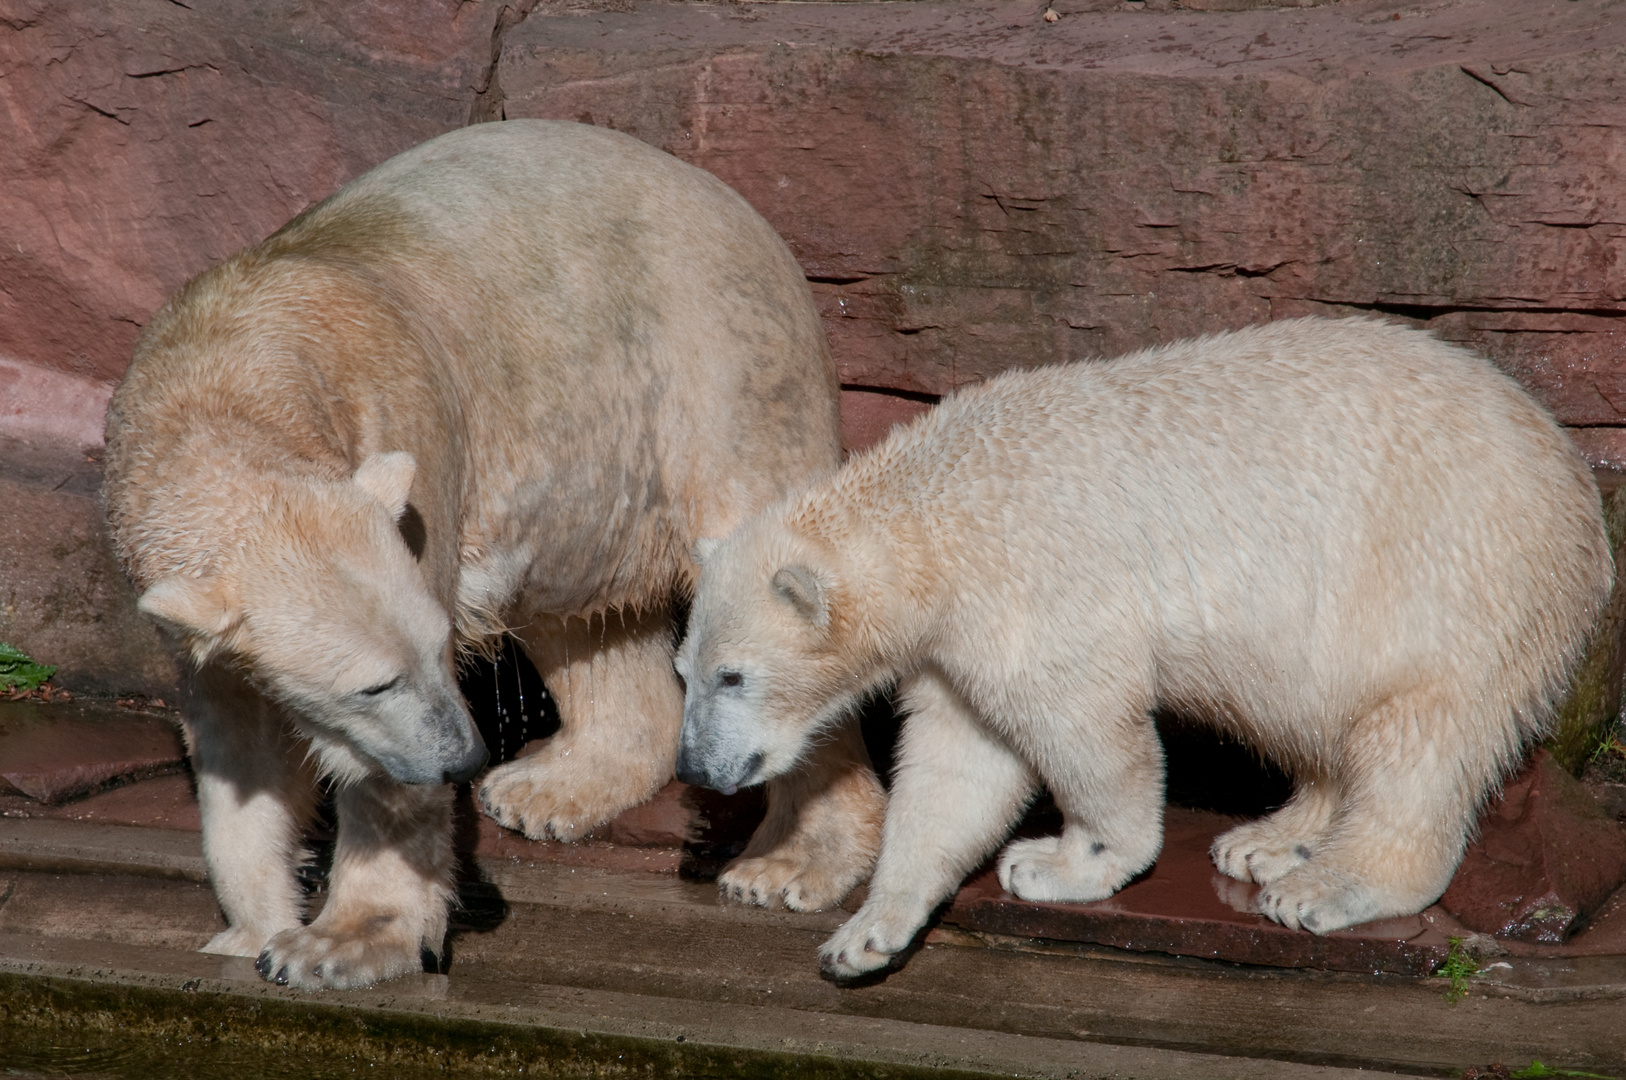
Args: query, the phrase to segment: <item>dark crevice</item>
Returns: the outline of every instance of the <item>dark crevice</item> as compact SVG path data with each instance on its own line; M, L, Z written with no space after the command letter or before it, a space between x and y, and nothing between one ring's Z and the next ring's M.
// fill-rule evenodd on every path
M941 329L941 327L934 325L927 326L903 328L895 328L894 332L902 336L911 336L919 334L927 330Z
M1181 273L1211 273L1220 276L1233 276L1247 278L1265 277L1289 263L1286 261L1261 268L1250 268L1231 263L1221 263L1182 267L1167 267L1168 272Z
M1626 318L1626 309L1575 308L1544 306L1511 306L1442 304L1436 305L1387 302L1360 303L1329 300L1312 297L1299 298L1350 309L1425 321L1451 314L1466 313L1576 315L1604 318Z
M75 98L74 101L93 112L104 117L111 119L123 125L128 126L130 122L124 119L115 113L101 108L85 100Z
M133 79L147 79L183 73L187 70L184 66L171 69L165 69L132 73L126 73L126 77Z
M1521 106L1528 106L1528 103L1513 99L1499 86L1489 78L1473 70L1464 64L1460 70L1474 80L1489 88L1510 105Z
M844 391L871 393L894 397L929 405L936 405L943 396L935 393L905 390L890 387L842 383L840 389Z
M839 275L821 276L807 275L806 280L810 283L832 285L846 285L868 280L876 275L862 273L853 275Z
M492 30L489 63L484 77L476 88L468 119L469 124L506 119L505 100L500 84L500 64L506 34L525 19L535 7L539 0L520 0L514 4L506 4L499 11Z

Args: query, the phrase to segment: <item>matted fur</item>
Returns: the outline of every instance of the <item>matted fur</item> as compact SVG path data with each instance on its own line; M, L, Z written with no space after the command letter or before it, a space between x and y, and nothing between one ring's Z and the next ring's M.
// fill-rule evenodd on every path
M1212 854L1223 873L1263 884L1259 909L1279 922L1320 932L1422 909L1445 889L1482 801L1543 726L1610 588L1613 572L1595 485L1565 435L1515 384L1482 359L1416 331L1371 320L1291 320L1108 360L1008 374L957 395L809 491L766 511L708 552L678 665L688 684L679 771L724 786L758 781L791 766L810 737L869 687L898 678L907 710L879 860L864 907L822 949L824 966L840 977L877 969L907 946L934 907L1003 840L1040 784L1052 792L1066 822L1061 836L1010 843L998 862L1003 885L1028 900L1085 901L1106 897L1155 860L1162 842L1163 756L1149 713L1162 704L1239 737L1294 774L1297 793L1282 811L1219 837Z
M558 702L563 728L541 751L492 771L479 792L491 814L530 835L572 839L655 791L672 776L682 692L671 667L670 603L692 586L691 542L718 533L839 462L838 384L806 282L784 245L746 203L716 179L626 136L582 125L526 121L475 126L428 142L363 176L265 241L192 280L148 325L109 412L107 501L115 544L147 610L179 639L190 662L183 716L196 768L211 877L230 925L207 949L260 957L266 974L302 986L355 986L418 968L421 949L441 950L451 878L449 778L467 778L485 756L454 682L454 653L506 630L520 639ZM793 822L770 848L732 869L777 899L830 904L869 871L883 796L859 744L834 744L811 772L784 785ZM294 873L318 772L338 780L339 838L328 904L308 927ZM818 842L830 831L869 838L847 846Z

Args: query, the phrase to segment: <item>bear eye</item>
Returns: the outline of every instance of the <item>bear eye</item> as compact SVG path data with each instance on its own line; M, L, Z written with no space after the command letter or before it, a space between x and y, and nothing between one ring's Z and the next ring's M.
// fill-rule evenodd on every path
M394 688L401 683L403 677L397 676L389 681L361 690L360 695L368 697L376 697Z
M727 687L740 687L743 683L743 676L738 672L725 670L718 673L718 681L720 686Z

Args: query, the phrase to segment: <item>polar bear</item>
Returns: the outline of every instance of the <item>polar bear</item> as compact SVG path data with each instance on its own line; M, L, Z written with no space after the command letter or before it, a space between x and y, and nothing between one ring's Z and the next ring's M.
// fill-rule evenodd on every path
M677 665L688 686L677 773L694 784L747 785L782 774L869 688L897 679L906 711L879 858L864 905L821 949L826 972L848 978L888 965L968 872L996 849L1042 784L1063 812L1062 835L1010 843L997 862L1002 886L1029 901L1088 901L1107 897L1154 861L1162 845L1163 754L1149 714L1165 705L1244 740L1295 776L1295 795L1275 814L1221 835L1211 853L1225 875L1260 883L1259 911L1284 925L1321 932L1422 909L1447 887L1481 803L1545 722L1613 581L1595 483L1560 429L1511 381L1482 359L1416 331L1376 321L1301 319L1188 341L1112 360L1009 373L957 395L803 494L791 496L721 540L698 545L703 571Z
M258 957L262 974L296 986L354 987L420 968L421 950L441 951L452 881L451 786L474 776L487 756L454 682L455 655L506 630L518 638L556 698L563 726L541 752L494 769L479 787L487 811L531 836L571 839L649 796L672 776L682 705L670 608L694 583L688 548L839 464L838 383L806 281L783 243L743 200L715 178L624 135L575 124L519 121L480 125L439 137L367 173L268 239L194 279L147 326L108 413L107 498L113 540L146 611L180 639L188 662L183 718L203 811L205 856L228 926L205 951ZM770 794L770 818L723 884L741 897L812 907L833 903L870 870L885 798L856 735L847 731ZM339 831L328 898L318 918L303 926L300 836L323 775L335 781Z

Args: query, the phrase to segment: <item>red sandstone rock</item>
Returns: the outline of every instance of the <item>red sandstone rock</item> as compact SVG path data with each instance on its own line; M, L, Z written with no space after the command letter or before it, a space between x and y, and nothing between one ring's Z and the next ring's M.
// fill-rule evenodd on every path
M602 839L615 844L636 847L680 847L691 832L691 814L683 799L688 786L675 780L668 783L646 803L628 810L592 832L590 839Z
M143 694L161 697L173 694L175 672L152 624L136 611L134 594L111 553L98 494L100 465L72 446L36 446L0 436L0 629L0 641L8 641L41 661L58 667L54 683L69 690Z
M1590 794L1544 751L1538 751L1528 766L1508 784L1482 815L1480 837L1470 848L1440 903L1472 929L1515 940L1551 944L1563 943L1585 917L1597 911L1626 878L1626 833L1596 805Z
M849 453L867 448L884 438L895 425L908 422L931 407L927 401L867 390L842 390L841 402L842 444Z
M500 70L507 114L578 119L626 130L716 173L743 193L787 238L817 284L845 383L939 393L1006 367L1113 353L1185 335L1295 314L1379 310L1414 317L1492 354L1572 425L1619 425L1626 412L1617 323L1626 311L1626 189L1616 183L1626 104L1626 19L1566 0L1486 0L1471 5L1352 0L1302 11L1103 11L1093 2L1074 4L1055 25L1015 16L1009 6L963 3L877 5L858 14L845 5L653 5L596 13L541 7L507 35Z
M241 0L190 6L158 0L89 0L67 4L37 0L0 1L0 354L103 380L123 374L136 333L168 295L190 276L264 236L353 176L412 144L466 122L477 89L485 85L499 0L262 5Z

